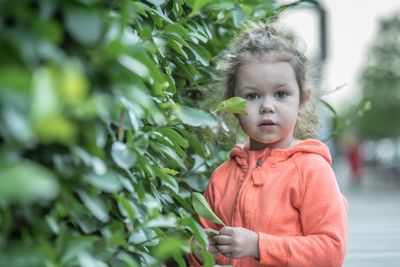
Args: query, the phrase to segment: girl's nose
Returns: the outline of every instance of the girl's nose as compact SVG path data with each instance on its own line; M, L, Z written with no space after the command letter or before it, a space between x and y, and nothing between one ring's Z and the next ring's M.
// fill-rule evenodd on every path
M273 104L269 101L263 101L263 102L260 107L260 111L261 115L263 113L273 113L275 112L275 108Z

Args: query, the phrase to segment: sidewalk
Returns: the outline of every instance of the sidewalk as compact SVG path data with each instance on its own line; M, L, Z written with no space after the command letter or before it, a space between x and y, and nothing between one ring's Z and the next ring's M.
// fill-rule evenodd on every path
M357 187L349 181L347 164L344 158L336 158L334 166L339 185L343 193L346 197L349 203L349 234L348 247L344 267L390 267L400 266L400 183L383 183L376 177L369 175L367 171L361 186Z

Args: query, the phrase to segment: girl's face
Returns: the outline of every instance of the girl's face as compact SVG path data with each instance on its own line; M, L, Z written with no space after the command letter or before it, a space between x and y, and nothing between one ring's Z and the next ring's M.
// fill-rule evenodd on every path
M263 61L253 60L242 66L238 71L235 90L235 95L244 98L248 101L245 108L248 115L238 115L239 122L243 130L250 138L250 150L259 150L266 147L273 148L285 148L292 145L295 141L293 134L297 119L300 107L300 90L296 80L295 71L289 63L276 61Z

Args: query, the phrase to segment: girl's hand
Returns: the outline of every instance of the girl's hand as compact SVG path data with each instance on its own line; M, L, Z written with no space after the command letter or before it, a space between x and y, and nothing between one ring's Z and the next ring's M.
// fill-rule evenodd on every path
M216 243L212 236L217 236L219 232L213 229L208 228L204 230L209 237L208 236L209 245L208 250L216 259L219 255L220 257L220 252L218 251L216 247Z
M210 228L205 228L207 229L204 229L207 235L209 236L208 239L209 244L208 251L209 252L216 258L219 256L220 256L220 252L217 250L215 241L214 240L211 236L215 236L218 235L218 231L215 230ZM199 241L194 240L194 243L192 249L193 253L198 260L202 263L203 263L203 258L201 254L200 255L200 251L201 245L197 242Z
M215 241L217 250L223 255L230 258L235 258L250 257L259 258L258 239L258 234L250 230L240 227L223 227L219 232L217 236L213 237L214 241Z

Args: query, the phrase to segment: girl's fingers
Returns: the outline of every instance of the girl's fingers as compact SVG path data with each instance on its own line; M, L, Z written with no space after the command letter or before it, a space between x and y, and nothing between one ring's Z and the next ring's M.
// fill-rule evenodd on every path
M208 251L213 254L218 253L219 253L219 252L216 247L211 246L211 248L210 246Z
M218 231L211 228L208 228L204 229L207 235L211 235L209 234L214 235L218 235L219 232Z
M228 236L220 235L213 237L214 242L219 245L228 245L230 244L231 238Z
M222 255L229 258L233 258L233 254L231 253L227 253L223 254L222 252Z
M223 255L228 254L232 252L231 250L231 247L228 245L217 245L216 247L220 253L225 254Z
M220 228L219 235L225 235L230 236L233 230L233 228L228 226L223 227L221 230Z

